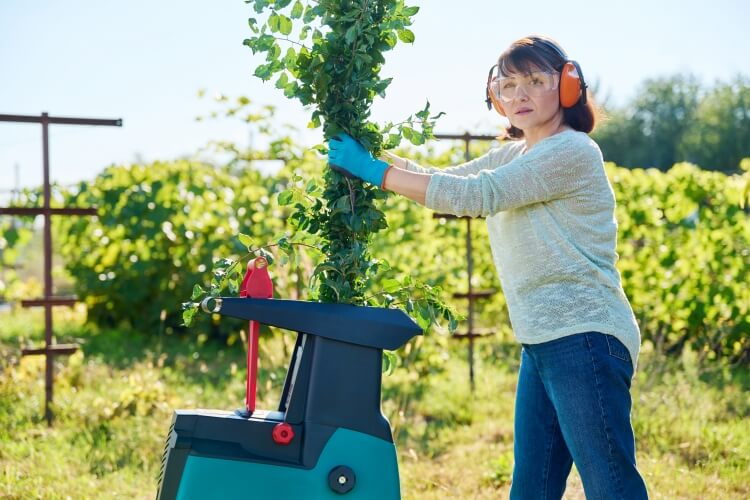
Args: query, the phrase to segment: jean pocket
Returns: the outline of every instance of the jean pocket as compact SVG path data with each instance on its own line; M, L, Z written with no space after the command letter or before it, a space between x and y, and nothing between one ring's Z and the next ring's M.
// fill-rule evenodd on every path
M607 334L605 337L607 341L610 355L619 359L630 362L630 354L628 350L620 340L615 337L611 335Z

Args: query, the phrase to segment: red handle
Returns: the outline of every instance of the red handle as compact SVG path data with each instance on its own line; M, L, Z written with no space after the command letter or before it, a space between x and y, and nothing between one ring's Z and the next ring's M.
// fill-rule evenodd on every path
M257 298L273 298L273 285L268 274L268 263L264 257L259 257L248 262L247 271L240 287L240 297ZM260 324L255 321L250 321L248 327L247 371L245 404L248 411L252 414L255 409L257 386L257 375L258 343Z
M248 367L246 383L246 397L245 404L248 411L252 414L255 409L257 389L257 369L258 349L259 323L255 321L249 321L249 330L247 356L247 365Z

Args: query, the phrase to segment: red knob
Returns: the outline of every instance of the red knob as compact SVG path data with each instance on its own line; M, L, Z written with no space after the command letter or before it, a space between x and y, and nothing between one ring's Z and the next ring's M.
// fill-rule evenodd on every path
M275 443L282 445L287 445L291 442L294 437L294 431L291 425L285 422L281 422L274 426L272 433L272 437Z

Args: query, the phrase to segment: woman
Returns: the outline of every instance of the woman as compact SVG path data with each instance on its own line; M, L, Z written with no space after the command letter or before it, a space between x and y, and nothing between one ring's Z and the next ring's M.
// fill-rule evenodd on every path
M514 42L491 69L487 87L487 102L510 121L509 135L514 139L470 162L446 169L425 168L388 153L389 162L374 159L356 140L344 134L329 141L330 166L407 197L435 211L463 216L486 216L493 257L506 299L513 331L522 348L515 410L514 459L510 498L561 498L573 462L578 467L587 499L647 499L646 487L636 467L634 435L630 420L630 385L639 353L640 333L615 265L617 229L614 193L604 171L601 150L588 135L595 125L594 108L588 100L581 70L551 38L531 35Z

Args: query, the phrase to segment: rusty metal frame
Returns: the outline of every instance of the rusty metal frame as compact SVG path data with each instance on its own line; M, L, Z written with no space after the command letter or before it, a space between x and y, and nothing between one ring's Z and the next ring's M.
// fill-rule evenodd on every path
M472 284L473 266L472 243L471 226L472 218L466 216L460 217L450 214L443 214L435 213L432 218L441 219L466 219L466 239L468 274L467 285L467 293L453 293L453 298L464 298L468 300L468 327L466 333L453 333L452 338L468 341L468 355L470 388L474 393L475 385L474 352L474 340L478 338L494 334L495 329L476 329L474 325L474 304L476 300L489 298L494 295L497 291L493 289L479 290L474 290ZM489 141L498 140L496 135L476 135L467 133L461 134L434 134L435 138L440 139L463 140L465 144L465 161L470 161L470 142L475 141Z
M77 301L75 297L53 297L51 215L97 215L97 208L54 208L50 207L51 191L49 175L49 138L48 129L50 124L110 126L122 127L122 119L100 119L55 117L43 112L40 116L0 114L0 122L27 123L38 123L42 125L43 169L43 206L38 208L12 207L0 207L0 215L23 216L44 215L44 297L35 299L23 300L21 303L22 307L45 307L45 345L41 348L22 348L22 355L45 355L45 418L50 426L54 417L52 410L54 374L54 357L58 355L69 355L75 352L79 346L72 344L56 344L53 335L52 306L72 306Z

